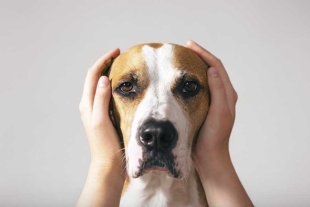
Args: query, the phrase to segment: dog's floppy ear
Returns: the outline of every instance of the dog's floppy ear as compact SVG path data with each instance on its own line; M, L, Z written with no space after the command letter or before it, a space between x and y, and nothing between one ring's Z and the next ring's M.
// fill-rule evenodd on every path
M101 73L101 76L107 76L108 77L110 73L111 67L112 64L114 59L113 58L109 59L104 65Z

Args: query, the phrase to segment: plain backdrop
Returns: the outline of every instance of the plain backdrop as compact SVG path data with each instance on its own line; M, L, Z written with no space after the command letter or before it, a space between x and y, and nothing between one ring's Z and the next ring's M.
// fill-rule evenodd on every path
M86 179L90 158L88 144L78 109L87 70L98 58L113 48L118 47L123 51L136 44L148 42L169 42L184 45L188 39L193 39L209 50L222 60L239 95L236 123L231 137L230 148L232 159L239 176L255 206L310 206L310 66L310 1L295 0L253 1L242 0L234 1L187 1L169 0L147 1L143 0L121 1L104 0L98 1L51 0L47 1L1 1L0 6L0 161L0 206L75 206Z

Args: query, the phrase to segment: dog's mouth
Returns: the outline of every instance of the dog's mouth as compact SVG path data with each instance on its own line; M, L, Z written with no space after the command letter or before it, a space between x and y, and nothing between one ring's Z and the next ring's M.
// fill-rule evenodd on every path
M145 173L147 173L153 171L159 171L167 173L170 176L177 178L180 176L180 171L176 170L175 161L175 159L172 153L158 152L152 151L150 152L145 152L142 159L139 159L139 167L137 171L134 175L135 176L132 177L137 178L141 176Z

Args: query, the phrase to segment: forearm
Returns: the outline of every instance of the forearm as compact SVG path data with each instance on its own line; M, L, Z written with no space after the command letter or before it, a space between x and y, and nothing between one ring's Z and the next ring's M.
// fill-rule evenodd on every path
M253 206L253 205L245 190L240 181L231 161L228 150L224 150L224 152L210 154L207 159L204 157L204 162L200 164L198 171L200 177L205 191L208 202L211 207L215 206L246 207Z
M119 169L114 169L93 165L91 164L85 185L77 205L79 207L86 207L90 206L95 207L106 207L104 206L110 207L119 206L120 199L123 186L124 182L124 177L120 174L121 170Z

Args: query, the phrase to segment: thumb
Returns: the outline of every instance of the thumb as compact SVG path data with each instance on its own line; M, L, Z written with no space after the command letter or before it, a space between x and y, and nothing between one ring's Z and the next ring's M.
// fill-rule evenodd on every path
M111 91L110 82L107 76L101 76L98 82L95 96L94 98L93 111L92 113L93 121L96 125L100 125L109 120L109 104L111 96Z

